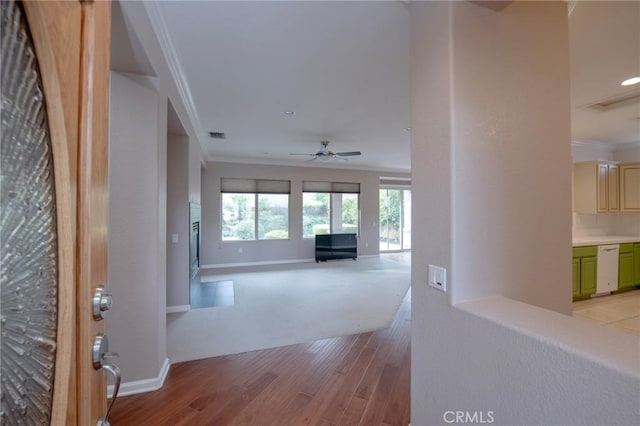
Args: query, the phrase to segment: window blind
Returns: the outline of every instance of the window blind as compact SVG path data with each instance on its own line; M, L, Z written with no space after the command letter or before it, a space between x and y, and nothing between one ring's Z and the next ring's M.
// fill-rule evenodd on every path
M406 188L409 189L411 186L411 181L409 180L391 179L385 179L381 178L380 181L380 187Z
M360 183L329 182L311 181L303 181L303 192L314 192L337 193L360 193Z
M290 194L290 181L280 180L245 179L227 178L221 178L221 193L252 193L275 194Z

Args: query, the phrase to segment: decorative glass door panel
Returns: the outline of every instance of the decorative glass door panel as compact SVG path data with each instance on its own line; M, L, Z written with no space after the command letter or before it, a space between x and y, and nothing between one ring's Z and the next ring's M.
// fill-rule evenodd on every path
M21 6L13 2L1 1L0 5L2 25L1 41L2 69L1 97L0 201L0 235L2 250L0 255L1 319L1 424L48 424L51 418L57 341L58 281L58 248L56 206L52 150L44 93L34 47Z

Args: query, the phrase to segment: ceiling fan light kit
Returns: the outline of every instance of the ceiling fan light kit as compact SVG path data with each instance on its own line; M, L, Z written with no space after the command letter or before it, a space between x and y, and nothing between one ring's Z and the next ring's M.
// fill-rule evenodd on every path
M314 157L306 161L312 161L319 160L325 162L334 160L341 161L348 161L347 157L353 156L357 156L362 155L360 151L341 152L335 153L329 150L328 146L330 142L325 140L326 141L321 141L321 149L315 153L303 154L305 153L291 153L288 155L299 155L310 156Z

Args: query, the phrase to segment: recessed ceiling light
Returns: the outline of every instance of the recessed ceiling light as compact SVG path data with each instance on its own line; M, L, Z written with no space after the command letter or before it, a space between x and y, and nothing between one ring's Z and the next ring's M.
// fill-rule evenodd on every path
M640 83L640 77L634 77L623 81L621 84L623 86L627 86L634 85Z
M286 111L282 111L282 112L284 115L293 116L296 114L295 111L285 110Z
M404 130L408 132L409 132L413 129L410 127L406 127Z

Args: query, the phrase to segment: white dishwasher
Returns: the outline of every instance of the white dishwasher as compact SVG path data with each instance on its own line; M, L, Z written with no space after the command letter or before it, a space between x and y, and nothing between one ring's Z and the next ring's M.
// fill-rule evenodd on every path
M598 294L611 292L618 289L618 274L619 252L619 244L613 244L609 245L602 245L598 246L597 261L597 288L596 293Z

